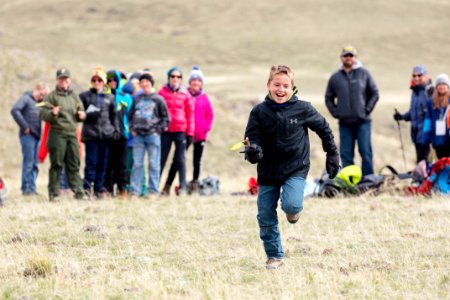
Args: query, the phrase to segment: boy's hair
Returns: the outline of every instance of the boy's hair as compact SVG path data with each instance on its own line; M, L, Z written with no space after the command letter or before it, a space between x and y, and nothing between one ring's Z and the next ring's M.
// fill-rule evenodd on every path
M273 65L270 70L269 78L267 84L268 84L273 80L274 76L280 74L284 74L290 78L292 86L294 86L294 73L290 67L283 65Z

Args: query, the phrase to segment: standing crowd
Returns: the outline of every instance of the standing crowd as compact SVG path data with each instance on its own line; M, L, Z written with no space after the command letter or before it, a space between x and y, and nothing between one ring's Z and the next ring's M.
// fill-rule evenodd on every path
M115 197L126 198L148 197L153 198L159 195L169 195L177 172L180 181L176 191L178 195L198 192L198 185L205 142L213 124L213 111L208 95L203 91L204 76L199 67L195 66L190 73L187 88L182 85L183 74L181 68L173 67L167 73L167 83L156 93L154 75L147 69L126 75L118 70L105 71L101 66L94 70L90 79L90 88L78 95L71 89L71 75L70 70L63 68L56 71L56 87L52 92L45 83L38 83L31 92L27 92L16 102L11 111L13 117L20 127L19 135L23 153L21 190L23 195L37 195L36 182L39 161L43 161L48 151L50 162L48 194L50 201L58 201L62 193L70 188L76 199ZM175 143L175 152L167 180L161 193L159 188L161 175L168 158L172 143ZM186 151L193 143L193 179L188 183L186 177ZM80 176L80 163L82 142L84 145L85 159L84 178ZM144 165L146 152L148 157L148 171L146 174ZM42 120L45 124L43 135L41 127ZM78 123L83 123L81 130Z

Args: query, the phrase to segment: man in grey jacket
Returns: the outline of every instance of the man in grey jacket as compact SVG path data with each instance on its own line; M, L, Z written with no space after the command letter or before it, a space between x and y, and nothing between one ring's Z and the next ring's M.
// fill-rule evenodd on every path
M49 92L49 87L43 83L38 83L31 92L25 92L16 102L11 111L12 116L20 128L19 133L22 151L23 160L22 161L22 181L21 190L23 195L36 195L36 180L38 173L38 160L37 155L41 133L41 121L39 117L39 109L36 105L36 103L41 101Z
M371 122L370 115L379 97L378 89L371 75L356 58L357 54L356 49L350 45L343 48L340 56L342 64L341 68L330 77L325 96L325 102L328 109L334 118L339 119L340 147L340 154L343 167L354 164L354 153L355 141L358 141L358 149L362 159L362 169L363 175L373 174L373 164L371 140Z

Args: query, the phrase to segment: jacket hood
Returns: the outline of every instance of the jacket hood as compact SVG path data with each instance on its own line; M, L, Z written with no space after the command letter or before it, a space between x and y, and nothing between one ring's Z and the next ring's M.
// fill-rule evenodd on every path
M116 82L117 82L117 86L116 90L121 92L123 84L121 75L120 71L116 70L112 70L107 72L107 77L109 78L114 77Z

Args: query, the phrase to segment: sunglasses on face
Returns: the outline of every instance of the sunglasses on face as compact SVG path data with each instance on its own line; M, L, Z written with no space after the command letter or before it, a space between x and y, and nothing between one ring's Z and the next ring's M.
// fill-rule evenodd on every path
M354 55L352 54L346 54L342 56L346 58L349 57L354 57Z
M102 80L98 78L95 78L90 81L93 83L100 82L98 83L103 82Z
M418 77L419 78L423 76L422 74L413 74L412 77L414 78Z
M170 75L170 78L176 78L180 79L183 77L180 75Z

